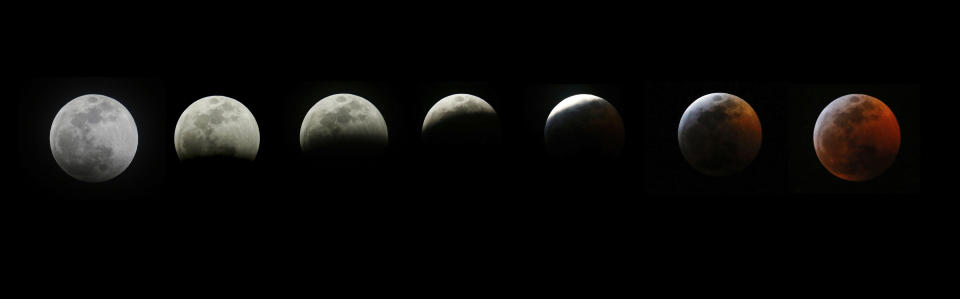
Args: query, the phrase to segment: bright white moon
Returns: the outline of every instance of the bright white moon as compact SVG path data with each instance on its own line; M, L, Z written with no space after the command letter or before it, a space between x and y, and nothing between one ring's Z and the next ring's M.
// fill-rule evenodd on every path
M138 144L138 131L132 116L126 108L117 101L105 95L89 94L75 98L60 109L53 122L50 133L50 145L54 158L60 167L69 175L83 182L103 182L116 177L128 167L134 158Z
M255 160L259 147L260 137L259 128L253 114L241 103L234 99L223 96L209 96L192 103L181 115L176 126L174 140L176 151L181 161L199 157L232 157L250 160Z

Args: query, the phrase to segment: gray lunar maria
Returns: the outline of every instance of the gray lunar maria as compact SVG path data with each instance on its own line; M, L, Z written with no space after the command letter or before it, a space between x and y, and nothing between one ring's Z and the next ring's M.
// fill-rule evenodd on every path
M128 167L134 158L138 144L138 131L132 116L126 108L117 101L104 95L88 94L73 99L60 109L53 121L50 133L50 145L53 156L57 163L68 175L85 182L103 182L116 177Z
M259 128L253 115L243 104L236 100L225 96L209 96L196 101L186 108L177 122L174 135L174 143L178 156L182 161L202 157L230 157L249 160L255 160L259 147L260 137Z
M388 143L388 130L385 120L377 108L370 102L359 96L344 93L327 96L319 101L309 109L303 121L299 132L301 149L305 152L310 153L339 154L353 155L374 154L384 150Z

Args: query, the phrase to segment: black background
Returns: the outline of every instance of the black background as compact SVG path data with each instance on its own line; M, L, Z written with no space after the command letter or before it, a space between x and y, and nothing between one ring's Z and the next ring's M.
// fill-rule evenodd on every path
M923 245L943 218L927 183L931 161L923 159L924 108L918 99L931 99L941 65L938 26L919 11L896 7L896 14L846 13L836 7L686 7L577 5L519 8L477 3L442 7L380 7L374 12L323 4L303 8L251 7L206 9L177 7L109 8L89 14L66 13L8 20L7 84L18 93L16 196L48 216L22 223L40 222L58 232L51 235L91 247L89 237L105 230L104 239L127 240L139 235L159 236L202 252L202 258L225 262L227 244L243 245L241 251L267 253L286 263L312 263L349 256L402 268L416 268L409 259L473 261L467 266L432 268L436 273L476 268L520 279L525 275L503 270L518 265L564 273L576 268L596 268L614 283L632 279L683 289L683 281L723 281L727 273L766 273L799 268L829 276L803 264L881 270L904 264L892 260L879 265L871 261ZM137 155L125 173L103 184L82 184L60 171L49 152L49 126L58 108L71 99L85 93L101 93L121 101L135 117L140 137ZM834 177L821 166L812 148L812 127L821 108L848 92L870 94L885 102L897 116L902 131L901 150L894 165L874 181L853 184ZM759 113L764 141L757 159L744 172L721 178L702 177L684 162L676 143L677 123L688 103L709 92L728 92L744 98ZM390 145L382 160L352 168L329 168L300 162L297 131L308 108L320 98L338 92L356 93L375 104L388 122ZM260 127L261 143L256 161L215 176L200 176L181 165L172 146L173 130L181 112L193 101L215 93L235 98L251 109ZM611 101L623 118L628 139L621 159L605 165L573 165L545 157L542 127L551 108L564 98L577 93L592 93ZM443 96L462 92L480 96L498 111L504 134L502 147L449 160L430 155L419 140L419 127L429 107ZM118 201L81 201L72 199L134 199ZM170 248L158 243L137 248Z
M368 81L355 80L365 76L342 61L314 74L304 70L312 61L305 61L303 66L279 75L267 75L254 69L246 71L235 65L218 65L209 72L175 72L160 68L154 75L124 76L82 73L66 77L60 68L18 79L18 144L25 183L53 199L103 199L140 198L180 201L258 200L268 194L286 194L276 199L310 203L309 197L338 198L340 193L310 195L311 180L333 179L331 185L384 186L391 196L434 198L465 196L452 189L486 185L482 190L502 194L517 190L522 197L562 199L575 196L549 196L591 189L636 196L709 195L800 195L887 194L914 195L922 192L923 164L916 153L922 144L914 99L930 92L916 78L896 77L877 78L874 72L864 72L843 82L843 76L798 76L807 72L773 75L767 80L732 70L728 74L692 75L685 79L677 78L678 72L663 71L664 79L645 72L614 77L609 69L593 79L584 68L553 66L526 80L479 66L467 71L429 63L405 76L390 77L374 72ZM135 116L142 140L135 161L121 177L103 184L88 184L72 180L55 165L48 152L48 123L61 105L76 96L89 93L105 94L121 100ZM896 162L881 178L865 183L849 183L834 177L821 166L812 148L811 128L820 110L836 97L851 93L876 95L895 111L904 137ZM704 177L686 164L676 145L676 126L683 111L694 99L711 92L729 92L745 98L759 114L764 134L763 146L755 162L742 172L726 177ZM236 171L222 171L226 177L212 173L193 176L178 159L170 141L180 112L193 101L208 95L226 95L240 100L254 113L261 131L261 143L256 162ZM357 93L376 105L387 121L391 146L379 161L331 161L330 165L306 164L299 151L298 130L306 111L318 100L333 93ZM606 165L587 166L548 158L543 148L542 127L548 113L562 98L579 93L596 94L614 104L624 119L628 139L621 158ZM502 146L456 154L430 151L419 138L423 115L438 99L453 93L468 93L480 96L496 108L503 126ZM219 196L196 191L213 189L190 183L219 177L224 184L241 179L245 188ZM570 186L563 181L597 183L596 187ZM463 175L472 178L455 183L443 181ZM452 187L435 195L432 188ZM389 196L370 194L361 197L382 198ZM753 66L745 63L738 70Z

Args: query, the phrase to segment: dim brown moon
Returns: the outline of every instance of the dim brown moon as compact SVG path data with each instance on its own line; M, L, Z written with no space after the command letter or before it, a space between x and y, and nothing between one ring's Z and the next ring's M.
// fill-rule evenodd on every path
M892 165L898 153L900 144L900 129L896 118L890 108L876 97L860 94L850 94L838 98L830 103L820 114L815 125L813 138L815 151L820 161L829 172L842 179L852 181L864 181L872 179L880 175Z

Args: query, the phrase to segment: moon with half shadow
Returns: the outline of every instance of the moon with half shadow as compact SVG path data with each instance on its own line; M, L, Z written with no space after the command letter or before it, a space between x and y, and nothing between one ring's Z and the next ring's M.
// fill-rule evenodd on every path
M174 134L174 142L176 151L180 160L184 161L196 158L233 158L251 161L255 159L259 148L260 136L259 128L253 115L243 104L236 100L225 96L209 96L196 101L186 108L178 120Z
M761 126L758 116L751 106L741 98L731 94L723 93L712 93L703 96L694 101L685 111L681 118L678 130L679 146L682 154L692 167L704 174L714 176L720 176L731 175L744 169L753 161L758 154L761 146L762 138Z
M425 143L432 144L457 145L486 145L499 143L501 135L498 115L491 105L477 96L466 94L455 94L443 98L432 106L426 116L422 125L422 138Z
M95 94L88 94L75 98L62 107L54 118L50 132L50 145L53 156L58 165L70 176L85 182L103 182L114 178L123 172L131 163L136 153L138 145L138 131L132 115L121 103L107 96Z
M622 119L614 106L605 100L597 96L588 94L579 94L566 98L556 105L548 115L544 129L544 140L547 151L552 157L608 158L619 156L625 142L624 125Z
M892 111L885 103L874 97L862 94L851 94L835 99L822 110L815 124L813 138L815 151L822 164L832 174L842 179L850 181L868 181L880 175L893 164L899 150L901 136L898 122Z
M323 98L310 108L303 121L299 132L301 149L304 153L325 155L344 156L366 156L375 155L383 152L388 144L388 132L386 123L380 112L372 103L361 97L351 94L335 94Z

